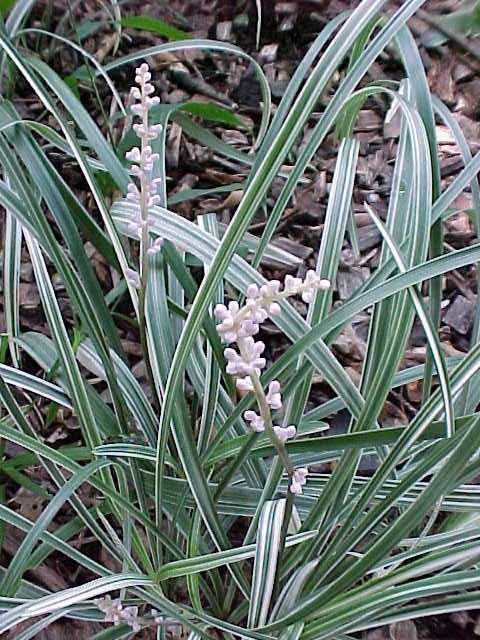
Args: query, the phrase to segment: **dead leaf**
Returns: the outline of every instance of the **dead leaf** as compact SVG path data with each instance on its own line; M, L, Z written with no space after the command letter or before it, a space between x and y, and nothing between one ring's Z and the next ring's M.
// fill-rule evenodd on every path
M474 622L468 611L459 611L451 614L450 618L453 623L459 626L463 629L466 629L468 625Z
M108 56L111 51L115 49L118 45L118 35L115 31L114 33L104 35L100 41L100 47L96 50L95 55L96 60L100 63Z
M219 211L225 209L229 209L237 207L241 200L243 196L243 190L238 190L230 193L226 199L219 203L215 199L210 199L201 203L202 208L207 208L210 212Z
M455 104L455 83L453 77L453 62L451 58L448 62L443 58L434 61L428 73L428 78L430 87L433 93L437 94L441 100L449 104Z
M166 156L167 162L169 167L174 168L178 167L179 161L180 150L180 146L182 134L182 130L181 126L174 122L170 127L166 148Z
M456 331L462 335L466 335L469 331L473 322L474 313L476 304L474 300L470 300L459 294L449 306L443 318L444 323L451 327Z
M12 499L13 502L17 503L20 507L18 511L21 515L34 522L38 517L42 510L42 506L44 502L44 498L34 494L27 490L21 487Z
M37 287L34 283L20 283L20 290L19 303L23 310L30 310L35 309L39 306L40 300Z
M418 635L416 627L413 621L409 620L393 623L390 627L390 636L391 640L418 640Z
M417 403L421 401L422 397L422 385L421 381L414 381L406 385L408 399L412 402Z

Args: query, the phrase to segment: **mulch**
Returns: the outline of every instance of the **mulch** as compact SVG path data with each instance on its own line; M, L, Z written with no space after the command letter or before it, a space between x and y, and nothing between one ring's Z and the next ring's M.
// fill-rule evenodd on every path
M263 18L260 47L256 49L256 2L223 0L177 0L147 4L131 0L121 8L125 15L146 14L166 20L179 28L188 28L196 37L221 39L239 45L261 62L271 86L274 100L277 104L300 60L325 21L359 4L345 0L313 0L293 2L262 0ZM367 101L361 110L355 133L361 144L353 207L360 251L357 256L347 240L343 246L334 294L336 305L347 299L378 266L381 240L364 207L366 201L382 216L386 214L399 129L395 118L386 126L384 120L390 105L383 97ZM247 62L230 56L187 52L154 59L156 85L163 102L174 103L186 100L211 100L235 110L248 123L258 125L260 92ZM420 48L431 90L447 104L466 133L473 154L480 149L480 58L460 40L450 41L434 49ZM312 160L308 173L309 184L300 184L279 225L277 242L304 259L306 267L314 267L339 145L330 135ZM246 167L221 157L189 137L177 123L169 130L167 162L170 195L190 187L205 188L241 182L246 176ZM443 299L440 338L447 356L460 355L468 350L477 293L474 267L466 267L447 274L443 280ZM376 630L364 636L371 640L442 640L475 638L475 614L455 614L418 621L414 624ZM342 333L333 345L334 352L353 380L358 383L365 354L369 315L363 313ZM20 295L22 330L47 332L30 264L25 253L21 274ZM476 241L469 214L472 205L471 196L467 191L454 202L458 212L445 223L445 251L462 248ZM406 424L415 412L421 397L421 385L413 383L390 394L381 419L389 424ZM46 567L29 574L34 581L54 590L87 580L87 576L53 554ZM189 201L171 208L190 219L203 212L216 211L220 222L227 224L235 211L235 198L224 195ZM447 128L439 124L437 130L443 189L448 186L463 167L460 152ZM459 0L430 0L409 25L420 44L432 26L432 18L459 8ZM80 437L74 419L67 411L61 410L52 424L38 424L48 442L73 443ZM367 81L386 77L398 81L404 76L395 50L389 47L370 68ZM407 367L425 363L427 349L421 327L416 323L401 365ZM42 503L10 482L7 487L7 496L24 516L34 518ZM87 39L86 46L101 61L108 61L115 43L108 27ZM251 133L211 124L210 128L220 139L248 152L253 142ZM159 42L157 35L129 30L119 44L118 56ZM126 322L122 327L122 342L131 360L132 370L142 377L138 336ZM92 631L80 625L57 623L37 638L52 640L67 637L83 637ZM23 116L34 119L43 111L26 86L19 85L15 101ZM74 70L78 62L73 52L62 50L62 54L54 53L50 63L64 76ZM288 344L273 326L266 329L269 358L273 360ZM99 255L89 248L96 272L106 292L112 285L112 273ZM73 20L98 19L102 10L99 3L84 2L73 11ZM65 164L64 175L91 207L90 197L74 165ZM319 376L315 376L311 403L318 404L331 397L331 391ZM131 68L112 74L118 89L126 95L131 81ZM101 552L86 535L78 540L79 547L102 559ZM102 116L91 93L85 91L84 104L101 123ZM320 114L341 76L337 77L318 104L312 120ZM14 553L19 540L7 535L3 550L4 560ZM52 28L64 12L64 1L52 3ZM277 266L263 266L266 276L282 278L287 271ZM266 221L260 212L252 223L251 233L260 234ZM60 282L56 283L66 318L73 320ZM296 144L290 162L309 137L310 124ZM282 183L279 179L273 186L267 200L272 205ZM38 468L30 473L37 482L46 482ZM42 19L42 7L39 2L31 22ZM14 456L20 449L9 445L7 453ZM26 359L34 374L38 372L34 363ZM390 9L402 3L390 2Z

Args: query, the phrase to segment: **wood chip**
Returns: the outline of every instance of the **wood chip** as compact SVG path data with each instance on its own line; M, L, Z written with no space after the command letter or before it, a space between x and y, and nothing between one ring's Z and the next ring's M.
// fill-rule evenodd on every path
M469 331L472 325L475 309L475 301L470 300L462 295L457 295L455 299L448 308L443 318L444 323L451 327L456 331L462 335L466 335Z
M259 55L260 59L265 63L270 63L274 62L277 58L278 48L279 47L278 43L274 43L263 46Z
M281 14L293 14L297 12L298 8L298 2L277 2L275 6L275 12Z
M376 629L368 632L367 637L366 635L366 640L391 640L388 628L379 628L381 629Z
M232 41L232 21L224 21L217 24L216 30L216 34L217 40L224 41Z
M441 100L451 105L456 103L455 90L455 83L453 77L453 62L451 59L447 61L443 58L435 61L429 71L428 76L429 84L432 92L439 96Z
M166 156L167 162L169 167L174 168L178 167L179 162L180 146L182 134L182 130L181 126L176 123L172 123L169 131L167 143L166 148Z

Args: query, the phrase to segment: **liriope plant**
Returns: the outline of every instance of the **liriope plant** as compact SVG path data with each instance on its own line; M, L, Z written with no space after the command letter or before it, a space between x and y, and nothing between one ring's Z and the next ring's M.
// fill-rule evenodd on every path
M2 502L0 520L23 536L15 557L0 567L0 634L31 620L15 637L29 639L60 618L104 624L94 638L129 638L144 632L161 638L180 631L192 638L351 639L376 626L430 615L479 607L480 588L479 492L473 482L479 471L480 432L477 391L480 358L478 305L468 354L446 359L437 335L442 274L480 262L480 243L443 254L442 223L455 211L451 204L466 187L472 191L474 231L480 232L479 156L472 157L465 137L446 107L430 93L418 50L406 24L423 0L406 0L394 13L384 13L387 0L363 0L357 8L326 24L301 62L271 120L269 86L259 65L234 45L195 38L163 44L117 57L103 66L60 32L27 28L31 2L18 1L0 33L1 65L10 89L0 104L0 201L5 217L3 285L8 353L0 363L1 439L24 448L25 454L2 461L2 471L31 490L41 490L24 470L41 464L53 487L37 520L31 521ZM188 105L161 105L148 63L158 55L191 48L248 58L262 89L262 118L251 155L233 149L188 115ZM351 206L359 147L355 134L356 117L365 99L379 94L390 101L402 120L385 223L365 205L383 240L378 269L342 305L331 305L344 237L356 244ZM172 121L180 124L187 135L246 168L244 181L231 187L242 195L230 225L222 227L213 213L203 213L190 221L171 210L175 203L212 194L212 189L167 193L165 161L166 133ZM315 265L307 265L270 242L299 181L311 179L310 160L332 130L340 142ZM118 108L107 129L123 118L125 134L117 150L54 69L24 46L40 35L85 57L98 81L105 81ZM355 385L330 348L341 331L366 310L370 325L360 385ZM18 293L22 247L28 252L49 334L22 332ZM39 409L59 406L72 412L81 434L81 446L56 446L43 440L38 428ZM412 382L423 382L423 399L414 417L403 427L381 422L382 409L391 390ZM54 593L35 583L30 572L56 553L82 568L82 583ZM436 117L450 127L466 166L444 191L441 187L435 133ZM362 83L371 65L388 45L394 48L405 71L402 83ZM26 84L57 125L23 119L13 97L16 82ZM421 323L429 349L426 365L400 368L415 317ZM119 320L137 330L146 374L140 384L120 340ZM52 150L75 165L92 195L92 212L53 161ZM88 240L115 275L116 285L108 292L101 288L84 245ZM290 344L273 362L259 333L265 322L274 323ZM73 543L87 529L110 561L102 564ZM125 104L108 73L125 66L134 86ZM51 276L53 269L66 289L75 327L63 317ZM328 87L331 93L304 146L295 145ZM311 390L315 373L331 388L330 400L314 405ZM351 420L346 434L328 435L333 416L344 409ZM260 238L247 232L260 207L267 210L266 226ZM283 265L284 281L267 278L266 259ZM375 457L375 472L363 476L359 464L366 455ZM79 488L86 484L96 498L92 506L83 505ZM120 5L112 2L116 36L121 33ZM266 196L276 179L282 186L272 206ZM292 298L302 297L306 312L302 316ZM25 364L33 360L41 373L34 376ZM64 524L51 528L61 508ZM427 305L421 284L429 282Z

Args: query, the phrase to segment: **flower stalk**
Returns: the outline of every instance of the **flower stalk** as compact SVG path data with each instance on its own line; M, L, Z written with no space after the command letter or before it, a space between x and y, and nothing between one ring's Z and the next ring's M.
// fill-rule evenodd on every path
M244 413L244 418L254 432L265 432L272 443L284 467L289 479L289 501L292 501L290 495L301 494L308 474L308 469L304 467L296 469L288 453L285 443L296 435L296 427L292 425L284 427L274 425L272 412L282 408L281 386L278 380L271 381L266 394L260 380L261 371L266 365L266 359L262 356L266 345L261 341L255 341L254 337L259 331L259 327L268 317L276 316L281 312L280 301L294 295L300 295L307 304L312 301L316 290L327 290L330 286L330 281L320 278L314 270L309 270L304 280L287 275L283 287L278 280L273 280L260 287L253 284L248 287L246 302L241 308L235 300L226 305L218 304L213 312L219 322L216 329L224 342L230 345L236 345L237 349L230 346L225 349L224 354L227 361L227 372L236 378L236 387L240 393L253 392L260 413L250 409Z
M130 223L129 228L133 235L139 238L140 242L139 273L132 269L128 270L126 276L130 283L138 289L139 301L138 316L140 339L148 376L155 397L155 389L153 373L148 352L146 328L146 297L150 259L162 248L163 238L157 238L152 244L149 229L149 208L161 201L156 192L160 178L154 178L154 166L160 156L152 151L151 142L158 137L162 129L161 125L154 125L149 123L149 110L160 102L159 97L153 95L154 90L148 65L144 63L136 69L135 81L138 86L131 89L132 98L136 101L131 108L133 114L139 118L140 122L133 125L134 130L140 140L140 147L134 147L126 154L126 158L132 162L131 173L137 180L137 184L132 180L128 186L127 199L138 204L139 214L137 218Z

